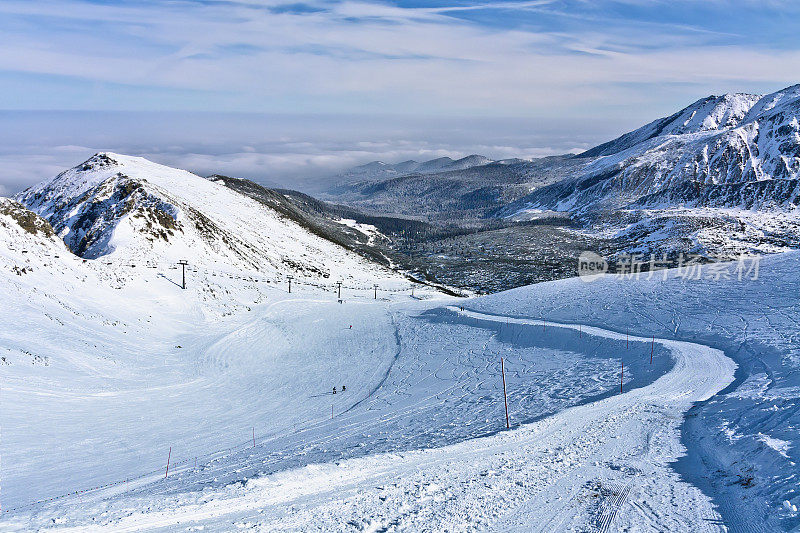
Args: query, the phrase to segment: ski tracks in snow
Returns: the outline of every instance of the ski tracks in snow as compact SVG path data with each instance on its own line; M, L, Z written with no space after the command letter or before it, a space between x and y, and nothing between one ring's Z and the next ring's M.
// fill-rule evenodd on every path
M708 498L697 488L681 480L669 465L686 451L680 443L680 423L692 403L707 399L731 382L736 365L719 350L692 343L655 339L671 351L674 362L672 369L649 385L567 410L513 430L433 449L373 455L284 471L222 488L159 498L141 496L141 501L119 501L97 529L130 530L189 530L198 526L213 531L246 527L269 531L395 531L490 530L507 531L606 531L618 529L662 531L720 531L719 517ZM490 315L449 307L450 311L469 318L542 327L543 321ZM627 335L582 325L582 334L624 340ZM578 329L578 325L547 323L547 327ZM632 335L631 340L651 342Z

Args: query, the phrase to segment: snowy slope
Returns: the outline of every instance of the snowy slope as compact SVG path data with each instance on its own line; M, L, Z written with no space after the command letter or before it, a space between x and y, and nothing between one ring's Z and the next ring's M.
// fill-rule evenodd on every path
M660 272L652 277L609 276L589 285L576 279L522 288L476 300L475 308L525 316L545 316L555 321L578 322L648 335L701 343L720 349L739 364L734 384L709 401L693 409L682 429L682 439L690 455L678 463L678 472L711 495L731 531L793 531L800 523L800 494L797 488L800 415L798 404L800 353L796 332L800 317L798 302L800 253L790 252L761 259L757 280L751 280L752 272L739 281L734 263L727 274L706 269L697 280L684 269L681 277L664 279Z
M85 524L85 512L102 517L96 527L118 531L186 529L284 531L476 530L513 531L607 530L612 527L662 531L719 521L710 501L696 488L681 481L668 465L683 453L678 442L678 421L693 400L706 398L732 379L734 364L719 351L689 343L658 341L675 359L674 369L651 384L633 391L567 410L515 430L446 447L366 456L266 475L222 487L187 493L138 491L121 499L94 503L56 519L56 523ZM648 340L595 329L549 324L552 335L577 347L579 338L601 350L607 339L646 345ZM541 321L513 319L467 312L460 317L499 324L530 338L544 325ZM268 442L239 455L239 460L252 460ZM355 421L352 416L337 423L340 432L349 432ZM641 503L667 512L631 513ZM181 474L184 482L200 476L192 468ZM312 440L309 449L330 444ZM373 404L378 416L386 409Z
M45 527L110 530L202 528L224 531L239 527L337 530L471 528L535 530L608 529L662 530L725 523L731 526L790 529L798 520L793 492L795 424L792 332L796 318L797 254L763 260L759 282L684 280L673 271L667 281L611 277L590 285L574 279L534 286L458 303L476 311L461 312L442 301L383 291L377 301L369 288L347 290L342 305L331 292L304 284L287 294L284 287L255 282L248 276L198 268L185 291L175 285L176 270L147 269L116 289L108 280L109 272L128 273L118 265L66 256L20 276L11 267L37 264L64 247L38 218L13 205L0 234L6 243L0 296L11 304L0 316L7 361L3 367L3 522L5 529L24 530ZM505 432L499 357L504 357L513 432ZM710 468L711 473L683 480L673 467L685 444L690 454L684 476ZM769 317L746 303L753 299L776 302ZM680 426L693 402L713 397L689 419L692 425ZM734 376L730 356L740 364L733 387L714 397ZM36 242L24 227L40 227ZM626 364L620 395L620 359ZM173 466L165 480L167 454ZM742 516L741 501L753 517Z
M180 289L181 271L171 264L142 265L82 259L73 255L44 220L14 201L0 198L0 297L5 303L0 314L0 370L3 382L2 439L2 509L114 480L162 466L161 445L166 440L184 457L226 447L238 425L254 427L257 421L262 433L283 428L330 408L324 401L293 420L275 421L275 415L312 389L327 390L331 373L351 383L370 365L384 366L394 352L394 338L385 313L363 319L339 302L331 286L296 277L289 296L285 280L218 264L207 268L199 264L187 270L187 289ZM395 274L390 272L378 282L381 299L396 294L408 299L409 282L398 286ZM356 297L373 302L373 285L361 286L346 279L341 293L345 303ZM345 324L357 326L367 337L363 343L351 346ZM436 292L417 288L416 298L435 296ZM299 367L305 370L290 380Z
M81 257L119 263L133 263L142 266L147 263L173 264L180 259L186 259L193 265L220 265L272 275L294 275L318 282L344 280L367 283L392 278L400 284L402 277L310 232L266 206L224 186L184 171L162 166L140 158L101 152L82 164L19 194L16 198L29 208L47 219L72 250Z
M224 531L239 527L303 530L482 528L531 530L602 529L613 523L662 531L683 524L720 520L707 496L678 478L669 464L681 456L678 425L693 401L708 398L731 380L734 364L718 351L698 344L650 338L595 328L447 309L437 301L419 302L401 297L389 304L354 292L345 305L310 289L292 298L268 289L265 302L222 322L187 323L181 310L162 312L134 336L149 339L132 352L121 342L113 359L127 371L90 385L66 379L61 386L38 384L43 394L28 406L23 382L11 379L11 401L32 428L15 419L3 422L15 446L2 451L19 465L7 481L5 524L12 529L49 526L116 530L171 530L190 527ZM504 356L512 425L526 425L505 434L498 356ZM497 312L518 301L518 291L489 300L476 300L467 306L497 305ZM138 287L110 308L152 298ZM625 360L624 394L618 394L620 355ZM75 442L56 457L47 451L62 441ZM172 471L166 479L164 453L171 447ZM42 440L42 421L60 429ZM347 384L347 392L330 395L331 384ZM109 483L114 485L71 495L66 493ZM31 505L27 501L62 495L67 496ZM69 393L69 410L56 408ZM225 285L232 292L241 284L233 279ZM188 305L196 300L175 290ZM659 513L635 511L643 504ZM64 342L51 351L62 353Z
M564 181L536 191L508 208L512 211L521 207L567 210L576 213L645 206L663 208L678 206L743 208L753 210L784 209L793 210L800 201L798 182L800 165L800 84L757 99L751 95L729 95L702 100L672 116L655 122L580 155L591 161L580 174Z
M711 96L701 99L671 116L659 119L609 142L597 146L580 154L580 157L594 157L614 154L632 147L655 137L696 133L721 129L738 126L754 105L761 99L760 95L736 93L719 96Z

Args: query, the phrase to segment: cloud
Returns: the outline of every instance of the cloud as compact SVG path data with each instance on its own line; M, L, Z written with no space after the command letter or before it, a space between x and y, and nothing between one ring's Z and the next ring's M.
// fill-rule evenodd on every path
M615 135L620 125L588 120L578 122L534 120L515 118L448 118L333 115L270 115L231 113L9 112L0 114L0 181L6 188L6 194L13 193L80 163L95 152L105 150L142 156L160 163L189 170L202 175L217 173L253 179L265 184L315 192L330 184L331 176L344 169L375 160L394 162L410 159L424 160L445 156L457 158L476 153L493 158L533 157L579 151Z
M797 2L741 0L690 1L598 0L469 1L401 3L348 0L271 1L267 0L134 0L123 2L76 0L4 0L0 5L0 91L5 97L1 105L19 110L89 110L81 113L0 113L0 183L11 193L75 164L95 151L106 149L135 154L202 173L217 172L257 178L265 183L314 188L328 174L365 161L482 154L492 157L528 157L576 151L673 112L704 95L735 91L770 92L795 83L800 67L800 8ZM135 109L139 114L116 113Z
M74 91L51 90L33 100L19 93L20 107L61 108L91 107L100 100L106 108L128 109L171 108L280 112L375 112L506 115L572 114L591 103L602 113L606 105L620 105L631 91L620 90L620 84L639 84L634 99L655 106L659 101L714 91L789 85L800 64L798 46L771 48L758 39L771 29L762 16L742 34L741 22L711 23L730 11L732 2L710 2L703 12L687 1L670 10L661 2L611 2L549 1L456 3L434 7L403 7L383 2L151 2L93 3L75 0L28 2L9 0L0 4L0 24L15 30L0 46L0 71L31 76L24 85L35 85L44 76L55 77L60 85L85 87L83 98ZM757 6L742 2L740 19L748 18ZM785 4L775 4L770 11L789 9ZM683 86L663 87L679 81Z

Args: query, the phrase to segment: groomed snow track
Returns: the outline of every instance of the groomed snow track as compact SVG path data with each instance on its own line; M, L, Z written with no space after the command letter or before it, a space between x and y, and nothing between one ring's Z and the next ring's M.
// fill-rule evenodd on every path
M69 524L74 530L229 530L242 527L268 531L458 531L488 529L498 531L624 530L649 531L725 531L709 499L699 489L681 480L669 465L684 453L679 428L684 415L693 403L708 399L732 381L736 364L719 350L694 343L654 339L673 354L674 367L650 384L583 405L579 405L510 431L434 449L371 455L335 463L315 464L217 488L183 494L154 497L148 501L126 502L124 493L103 517L94 517L86 524ZM447 310L467 318L542 327L544 321L490 315L451 307ZM585 326L547 322L545 327L579 329L585 335L650 343L647 339Z

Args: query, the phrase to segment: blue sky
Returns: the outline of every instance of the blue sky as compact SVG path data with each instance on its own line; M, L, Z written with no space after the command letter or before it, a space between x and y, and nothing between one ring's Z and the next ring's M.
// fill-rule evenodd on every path
M83 0L3 0L0 5L0 109L17 111L170 112L209 113L209 127L224 125L231 155L248 143L247 135L280 136L279 121L262 119L263 131L253 125L258 115L337 116L343 126L356 117L369 123L376 139L408 147L401 156L414 155L414 141L424 146L440 141L443 151L457 156L474 147L493 145L480 139L483 120L491 122L493 132L502 117L530 119L530 127L553 132L553 143L539 135L523 135L504 143L522 155L569 150L599 141L676 110L705 95L737 91L767 93L800 81L800 2L779 0L567 1L535 0L399 2L340 1L172 0L89 1ZM76 125L72 140L65 124L63 138L37 146L33 122L48 126L43 114L5 113L2 120L8 127L26 119L32 137L4 146L0 162L15 166L12 178L0 178L6 193L67 161L54 155L60 146L83 146L87 152L111 145L122 152L140 150L154 133L142 127L129 134L111 119L89 136ZM352 155L357 144L373 142L349 127L330 154L328 165L297 166L305 173L318 175L362 159L401 155L397 150ZM174 146L175 154L202 146L188 128L163 141ZM454 134L425 138L425 120L453 124ZM261 165L235 167L260 178L293 173ZM399 138L396 116L413 121L416 139ZM232 128L226 113L253 114L243 131ZM27 154L40 161L49 149L51 167L24 164ZM463 118L473 120L474 142L455 141L465 138ZM300 120L310 128L308 138L314 137L313 120ZM64 114L50 113L52 121L64 120ZM570 139L561 124L575 128ZM291 144L304 133L293 130ZM514 123L510 131L525 132Z

